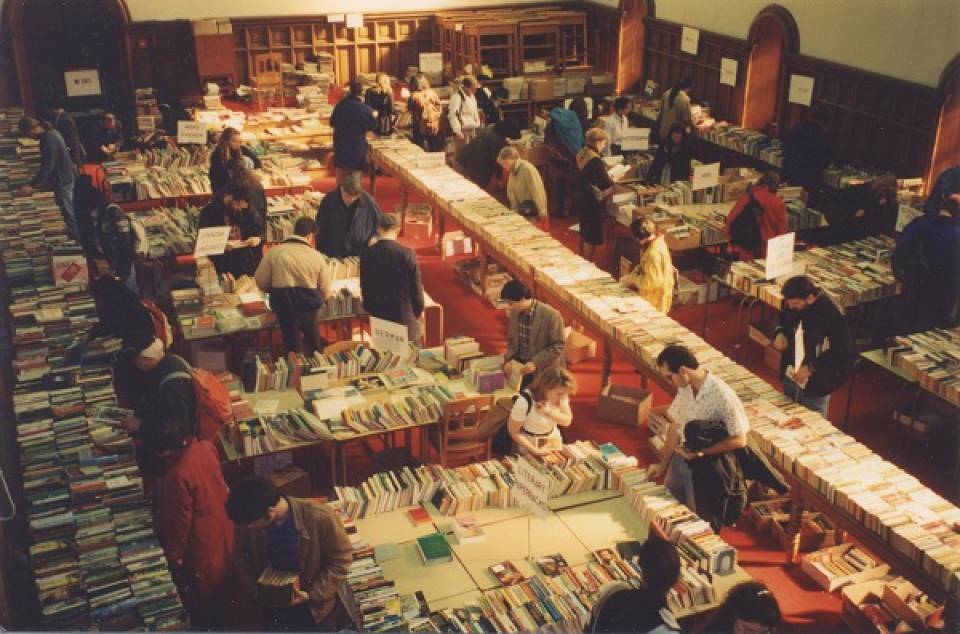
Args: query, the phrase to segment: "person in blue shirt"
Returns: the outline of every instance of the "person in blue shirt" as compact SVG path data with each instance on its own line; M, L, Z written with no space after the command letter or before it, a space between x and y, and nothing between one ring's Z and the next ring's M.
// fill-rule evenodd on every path
M929 192L924 205L924 213L929 216L933 217L938 215L945 201L952 195L960 193L960 164L945 170L938 176Z
M352 80L349 85L349 92L333 109L330 121L333 128L334 162L338 183L348 173L361 173L366 169L368 144L366 134L378 130L378 124L371 107L363 103L363 86L358 80Z
M76 168L64 139L50 124L31 117L24 117L19 121L18 128L22 135L38 140L41 156L41 165L39 171L30 182L19 189L19 193L24 196L31 195L35 189L49 188L53 190L56 203L60 209L69 235L73 240L79 240L80 234L74 208L74 187L76 176Z

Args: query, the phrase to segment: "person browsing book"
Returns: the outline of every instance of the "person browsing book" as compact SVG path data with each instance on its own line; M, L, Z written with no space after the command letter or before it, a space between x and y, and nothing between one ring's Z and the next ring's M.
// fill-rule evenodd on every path
M261 248L265 230L264 224L256 213L250 209L250 202L255 194L247 187L236 183L229 183L222 191L214 195L211 201L200 211L199 228L230 226L230 232L224 254L210 256L219 275L229 274L236 278L246 275L253 275L260 260Z
M796 276L787 280L782 289L783 299L780 321L772 346L782 353L781 376L784 394L801 404L827 417L831 393L847 382L852 371L855 349L852 335L846 317L827 294L820 289L806 276ZM800 367L795 367L796 346L800 344L803 357ZM798 333L802 333L802 343L797 340Z
M564 365L564 349L565 341L563 329L563 320L558 311L550 306L534 299L524 284L516 280L511 280L504 285L499 298L507 304L508 326L505 373L509 376L519 373L522 377L520 387L527 387L538 375L553 365Z
M316 217L318 228L316 243L317 250L330 257L339 258L358 256L369 246L376 233L379 220L383 213L374 198L363 190L361 177L356 174L348 174L341 180L337 189L326 194L319 205Z
M227 127L221 133L217 143L210 155L209 177L212 192L218 193L228 185L230 179L228 168L232 161L241 161L249 164L249 169L259 169L262 165L261 161L249 147L243 144L240 131L231 127Z
M624 130L629 127L629 122L627 116L631 107L631 102L629 98L620 96L616 98L613 103L612 111L605 119L604 128L609 138L609 143L605 145L604 152L604 156L617 155L622 155L621 147Z
M285 631L336 630L325 623L336 605L338 589L345 579L352 561L352 544L340 520L331 507L303 499L281 495L270 481L261 477L249 477L240 481L231 490L226 503L227 513L236 526L235 557L237 579L246 595L257 597L256 581L267 566L274 570L300 573L291 605L281 606L264 606L264 626L271 631Z
M323 345L317 335L317 319L319 311L332 293L332 272L328 259L314 249L314 241L317 230L316 222L308 217L301 217L295 223L294 234L267 252L257 269L254 276L259 288L270 293L270 304L277 317L287 352L311 354L322 349Z
M451 95L447 114L450 127L454 137L455 148L457 152L473 139L481 127L481 119L476 96L477 82L472 76L464 76L461 81L460 89Z
M637 263L630 273L620 278L621 284L636 290L638 294L649 302L658 310L666 314L672 306L674 285L674 269L671 256L663 235L657 231L656 224L652 218L646 217L642 219L635 219L631 224L631 229L641 250L641 254Z
M588 260L592 260L597 246L603 244L603 220L606 214L605 204L614 191L614 183L608 172L602 157L608 140L608 133L598 128L592 128L586 132L586 145L576 154L576 163L578 171L574 200L574 204L579 213L580 223L580 255Z
M693 156L692 144L683 125L676 123L671 126L668 135L659 146L647 175L647 181L653 184L667 185L677 181L690 180L692 171L691 164Z
M330 124L333 129L334 163L337 181L342 181L344 177L351 174L359 176L366 170L368 149L367 134L371 132L377 132L380 128L372 108L363 102L363 86L357 78L349 82L348 92L335 106L330 117Z
M508 431L519 452L523 454L544 455L561 448L563 441L559 427L568 427L573 420L569 400L570 395L576 392L576 382L571 373L564 368L553 366L541 373L528 389L522 391L515 401L508 422Z
M725 232L741 261L749 261L764 254L766 250L766 242L773 238L787 233L788 223L786 208L783 200L776 194L781 179L776 172L770 171L763 174L737 201L729 212L725 225Z
M668 430L661 463L651 467L651 477L665 473L665 485L678 500L696 513L692 471L687 462L739 449L746 446L749 423L742 402L730 386L701 366L691 351L683 345L671 344L658 355L657 366L661 374L677 388L677 393L667 413L671 423ZM713 445L693 452L681 444L686 425L693 421L719 421L726 426L728 436Z
M744 582L731 589L723 603L717 609L704 631L719 634L737 634L770 633L775 632L782 619L782 614L777 599L764 584L757 582Z
M80 235L74 205L74 188L77 171L64 138L50 124L31 117L23 117L18 124L18 130L21 135L29 137L39 142L41 161L39 169L29 183L21 186L18 190L19 195L29 196L38 188L49 188L53 190L56 203L61 212L69 236L75 240L80 240Z
M518 150L514 147L508 145L500 150L498 157L498 164L508 173L507 194L511 209L528 219L538 221L543 229L548 230L548 213L547 194L538 169L530 162L520 158Z

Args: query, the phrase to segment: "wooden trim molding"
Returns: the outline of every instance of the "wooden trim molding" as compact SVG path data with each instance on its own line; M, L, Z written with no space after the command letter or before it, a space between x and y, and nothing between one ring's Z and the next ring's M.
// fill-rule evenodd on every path
M757 30L760 23L766 19L772 19L778 22L785 36L784 49L786 53L799 54L800 48L800 41L799 30L795 20L789 10L777 4L767 6L759 12L752 22L749 31L747 41L751 43L755 42L757 38Z

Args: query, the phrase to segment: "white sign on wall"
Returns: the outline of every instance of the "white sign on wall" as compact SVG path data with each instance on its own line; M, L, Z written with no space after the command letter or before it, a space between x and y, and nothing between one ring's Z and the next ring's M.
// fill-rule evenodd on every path
M717 185L719 181L720 162L695 166L693 170L692 183L692 190L696 191Z
M327 17L327 23L341 23L345 22L345 14L328 14Z
M347 28L352 28L354 29L363 27L363 14L357 13L352 14L346 14L345 19Z
M721 66L720 83L724 85L735 86L736 82L738 67L738 61L731 58L721 58Z
M681 51L689 54L696 55L698 51L699 33L700 33L698 29L685 26L682 27L681 42Z
M792 232L771 239L767 241L767 247L765 263L765 279L770 280L789 274L793 271L794 246L796 234Z
M515 501L522 507L526 508L538 516L546 515L549 510L548 502L550 482L548 477L538 471L524 459L516 461L516 468L514 472L514 486L512 490Z
M102 92L98 69L88 69L84 70L66 71L64 74L66 93L68 97L94 96L100 96Z
M443 69L443 60L441 52L433 52L429 53L419 53L419 68L420 72L426 75L442 75Z
M789 102L806 106L811 106L814 83L814 77L793 74L795 75L791 75L788 99Z

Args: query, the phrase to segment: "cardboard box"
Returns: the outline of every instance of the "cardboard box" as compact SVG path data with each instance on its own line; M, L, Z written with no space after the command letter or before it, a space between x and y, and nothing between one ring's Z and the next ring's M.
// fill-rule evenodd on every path
M473 249L472 239L461 231L453 231L445 234L443 238L443 247L442 251L445 257L470 253L472 253Z
M833 530L825 530L812 520L820 513L805 513L800 528L800 552L807 552L826 547L837 545L837 532ZM777 516L771 524L771 533L785 551L790 547L790 540L787 534L787 528L790 520L790 516Z
M855 546L851 543L822 549L805 555L801 559L801 569L817 583L827 591L832 592L845 586L875 579L885 576L889 571L889 565L879 562L876 567L865 569L855 574L840 576L828 576L813 564L822 559L828 559L838 557Z
M669 249L679 251L699 248L701 244L701 234L700 230L692 226L686 225L682 230L676 229L667 231L665 235L665 239Z
M591 359L596 357L597 349L597 342L582 333L572 329L566 339L565 346L565 357L568 364L573 365L582 361Z
M404 237L409 239L424 240L430 239L433 233L433 225L431 216L422 217L420 216L406 216L404 222L403 233Z
M782 356L783 353L775 349L771 346L764 347L764 364L772 370L779 372L781 368Z
M781 497L757 501L748 505L750 518L756 529L764 532L769 531L772 523L775 517L784 515L785 510L790 502L790 497Z
M528 161L536 166L546 165L550 159L550 153L546 146L541 143L538 143L532 146L519 145L515 146L521 158Z
M887 584L884 580L872 580L845 586L841 589L843 621L855 632L878 632L877 628L858 607L867 600L874 599L879 600L883 595L884 589Z
M571 74L569 75L565 75L566 81L566 94L569 96L576 96L583 95L586 89L587 79L586 75L580 74Z
M649 414L652 403L652 394L644 389L610 384L604 387L598 398L597 414L599 418L609 421L632 426L638 426L646 420Z
M529 99L532 101L549 101L554 99L554 82L553 78L545 78L539 77L530 79L528 83L529 89L528 88Z
M554 85L554 89L553 94L554 98L563 98L568 94L567 89L567 79L564 77L558 77L553 79Z

